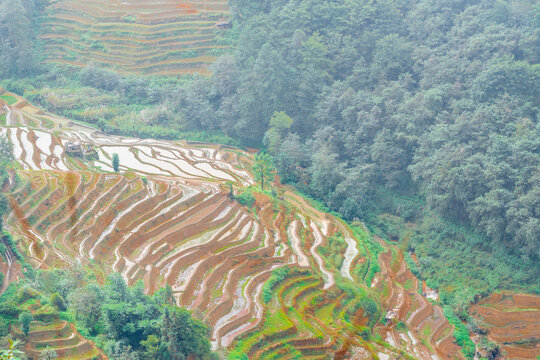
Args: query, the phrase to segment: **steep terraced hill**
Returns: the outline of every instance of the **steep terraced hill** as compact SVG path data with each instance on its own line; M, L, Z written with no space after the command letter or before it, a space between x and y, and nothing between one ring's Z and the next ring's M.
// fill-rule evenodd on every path
M162 0L158 1L138 0L123 1L117 0L57 0L51 2L46 11L46 16L41 26L40 34L44 45L47 61L80 66L84 66L91 61L123 72L145 74L181 74L197 72L204 74L208 72L207 67L215 58L216 51L225 47L215 42L216 22L228 16L229 10L226 0Z
M75 329L73 325L63 321L55 321L50 323L32 322L29 333L26 337L19 328L15 328L15 332L18 337L25 339L25 350L26 354L34 358L38 358L43 350L47 349L51 349L56 352L58 357L55 359L62 360L91 360L98 359L102 360L106 358L96 347L93 343L83 338Z
M394 346L404 347L411 350L419 359L429 354L429 349L437 349L444 359L451 359L450 354L454 354L459 350L453 339L453 328L447 321L440 307L432 305L418 290L422 289L422 285L413 275L407 267L402 254L394 249L386 247L386 252L380 255L381 273L376 276L371 286L381 290L381 301L388 311L387 317L396 316L393 318L403 324L407 331L396 331L398 327L385 325L378 326L377 330L386 341Z
M241 150L210 145L114 137L41 111L16 96L7 123L1 130L14 144L14 154L20 165L19 182L11 185L10 200L13 210L6 220L7 227L22 243L28 259L35 268L64 267L79 261L121 273L128 284L141 280L149 293L169 283L179 305L200 310L211 326L213 347L233 348L253 358L289 358L300 354L305 358L344 358L362 350L380 358L397 358L403 354L428 360L461 357L458 347L451 343L449 323L437 315L441 312L411 288L405 297L400 283L412 277L403 263L394 281L387 283L393 294L403 293L401 298L412 296L410 301L401 301L399 296L386 298L382 288L368 286L377 268L378 254L383 250L402 259L398 250L383 247L359 227L355 232L338 219L320 212L289 190L278 188L278 198L256 193L256 202L251 209L242 206L230 196L229 183L238 192L254 183L250 172L251 156ZM367 326L383 321L380 315L397 306L404 309L398 320L407 321L407 329L395 329L395 321L376 331L392 333L379 343L364 340ZM97 153L87 158L70 156L66 148L75 143L93 147ZM119 154L121 173L112 172L112 154ZM431 325L442 343L424 329ZM438 334L435 325L448 331Z
M421 285L408 269L400 250L374 237L359 223L353 228L333 216L320 212L291 190L277 186L275 196L256 192L254 205L250 208L241 205L230 195L231 187L237 194L255 183L251 174L252 156L239 149L207 144L134 139L107 135L93 129L41 111L14 94L6 123L0 130L14 143L14 155L19 164L18 181L6 185L13 211L5 220L6 226L19 242L29 262L36 268L62 268L80 261L105 272L118 271L129 285L141 280L149 294L167 283L171 286L178 305L199 310L211 327L213 348L226 348L254 359L339 359L369 357L384 359L412 358L430 360L463 358L460 347L454 343L453 330L440 309L419 292ZM58 347L82 345L66 332L55 343ZM78 157L67 151L74 144L95 149L86 156ZM119 154L120 173L112 170L112 154Z

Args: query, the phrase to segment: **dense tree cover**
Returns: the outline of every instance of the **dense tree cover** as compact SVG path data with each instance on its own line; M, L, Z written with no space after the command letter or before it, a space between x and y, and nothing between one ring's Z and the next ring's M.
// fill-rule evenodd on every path
M532 265L534 269L521 276L523 282L532 282L540 289L536 274L540 257L540 128L538 120L540 100L540 2L532 1L366 1L280 0L271 2L235 0L231 2L236 14L235 23L238 48L233 54L223 57L215 64L213 77L196 80L183 88L176 103L193 120L193 129L214 127L250 146L264 144L275 160L283 179L296 184L305 192L319 199L348 218L368 218L381 209L376 192L381 189L399 194L412 194L425 200L428 209L464 228L474 228L483 240L470 246L491 253L501 252ZM443 242L457 241L450 237L438 239ZM423 212L411 220L422 221Z
M209 328L200 321L194 318L190 312L175 305L170 287L163 289L151 296L145 295L142 283L138 283L132 287L128 287L120 274L112 274L104 285L100 285L95 279L79 267L69 270L41 271L37 273L35 281L24 280L12 285L1 297L0 320L10 322L19 321L24 332L28 331L32 315L22 310L30 300L33 304L32 308L36 313L33 319L45 322L60 318L74 322L82 335L91 339L114 360L127 359L144 359L183 360L190 357L200 359L214 359L215 355L210 351Z
M462 224L471 225L483 232L496 244L504 244L532 260L540 257L538 209L540 130L537 117L540 100L539 31L540 5L524 1L461 1L449 3L445 1L297 1L265 3L235 1L240 49L232 56L221 59L212 78L199 81L207 84L207 98L217 110L223 131L257 144L266 135L268 149L276 155L278 165L288 180L305 180L309 186L306 190L349 217L360 216L370 208L370 188L377 183L391 190L424 193L430 207ZM294 122L276 130L274 111L284 111Z
M5 75L26 75L35 71L38 66L38 55L35 50L36 29L35 28L37 15L45 6L47 0L0 0L0 74Z

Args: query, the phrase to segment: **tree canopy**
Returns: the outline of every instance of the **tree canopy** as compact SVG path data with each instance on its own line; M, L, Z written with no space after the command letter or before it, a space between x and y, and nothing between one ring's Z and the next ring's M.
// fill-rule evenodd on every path
M38 59L35 49L36 42L35 41L36 36L35 21L38 12L42 9L46 2L45 0L1 0L0 5L0 61L2 65L0 67L0 74L4 74L8 76L17 75L26 75L35 71L38 65Z
M191 106L183 121L203 117L199 109L211 107L217 117L210 124L247 145L263 146L273 156L281 177L350 219L358 217L368 221L382 212L405 212L381 201L379 193L412 196L425 201L425 210L463 229L472 229L484 240L468 245L488 253L506 254L529 264L526 277L540 289L540 285L534 275L540 261L540 191L540 126L538 119L540 100L540 2L534 1L372 1L280 0L270 2L231 0L235 15L235 52L217 61L211 77L196 79L186 91L197 89L197 100L202 106ZM410 219L420 223L428 221L423 209Z
M272 157L265 153L255 154L255 161L253 166L253 170L255 174L255 179L260 182L262 191L264 189L265 183L273 181L273 177L275 176L275 168Z

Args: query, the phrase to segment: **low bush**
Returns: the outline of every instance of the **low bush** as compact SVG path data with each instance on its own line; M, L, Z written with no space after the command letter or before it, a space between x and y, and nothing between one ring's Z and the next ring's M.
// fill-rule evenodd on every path
M255 198L252 191L250 189L246 189L234 197L239 203L249 208L253 207L255 203Z
M24 286L17 291L16 297L19 302L19 303L23 303L27 301L32 299L36 299L40 297L40 293L36 290L33 288L29 286Z
M341 268L344 258L344 254L347 248L347 244L342 234L338 232L335 235L328 237L328 243L324 245L319 247L318 250L323 257L327 260L327 262L333 270L338 270Z
M9 301L1 301L0 304L0 316L1 316L9 318L15 318L19 315L20 311L17 306L16 302L12 300L7 300Z
M25 335L28 335L30 330L30 324L33 320L33 316L28 312L24 311L26 312L22 312L19 316L19 322L21 326L21 329Z
M379 309L377 305L376 301L371 298L367 296L360 300L359 304L361 308L362 308L365 315L368 316L370 325L374 325L378 318L380 314L379 313Z
M228 356L228 360L249 360L249 357L243 352L236 350L232 351L231 351Z
M49 305L43 305L45 306L41 306L38 310L34 312L34 316L35 320L45 322L49 322L53 321L57 319L59 315L58 312L53 306Z
M411 256L408 252L405 252L404 255L404 259L407 265L410 270L417 278L422 279L420 269L416 263L414 261Z

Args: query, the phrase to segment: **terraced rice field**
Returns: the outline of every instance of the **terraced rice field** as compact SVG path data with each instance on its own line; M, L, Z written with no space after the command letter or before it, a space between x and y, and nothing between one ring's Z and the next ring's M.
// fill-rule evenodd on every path
M387 342L393 346L407 349L414 354L414 358L427 358L432 350L436 350L442 359L452 359L459 351L458 346L454 343L453 328L447 321L440 307L432 305L418 290L422 288L422 284L414 276L407 267L402 253L390 247L385 246L387 251L380 255L379 260L381 267L381 272L375 277L371 286L380 290L382 303L389 314L395 314L395 319L385 325L380 325L375 329ZM400 330L395 326L397 322L401 322L407 330Z
M208 65L214 61L216 52L226 47L216 42L216 23L230 14L227 0L162 0L158 1L138 0L123 1L117 0L57 0L51 2L47 9L46 16L41 25L40 35L44 45L47 61L85 67L90 61L128 73L175 75L197 72L206 75Z
M254 183L250 171L252 156L242 150L213 145L138 139L111 136L41 111L17 96L7 123L0 131L13 141L15 157L20 165L19 183L10 183L10 201L13 210L6 220L6 226L23 245L29 262L36 268L63 267L78 261L121 273L128 284L142 280L148 293L170 283L178 305L200 310L211 327L213 348L228 348L254 359L321 359L372 356L381 359L413 358L430 360L462 358L459 347L453 343L452 329L438 308L416 291L421 286L407 268L399 250L376 239L365 230L353 230L340 220L315 209L301 197L286 189L280 189L281 202L259 193L253 209L245 208L229 196L229 184L239 190ZM87 160L68 156L65 149L68 141L94 145L98 155ZM339 232L344 240L337 257L342 259L338 265L329 260L333 254L322 251ZM374 299L371 310L380 315L375 318L366 313L362 298ZM111 157L115 152L120 158L120 173L112 172ZM375 325L373 336L381 340L367 340L368 325ZM62 323L57 325L66 331L65 342L75 342ZM390 311L397 315L391 321L383 319ZM286 275L276 281L279 272Z
M74 326L64 321L58 321L51 323L33 322L30 327L30 332L26 337L19 328L15 328L15 333L19 336L28 339L24 350L27 355L33 358L38 358L41 352L45 349L53 349L59 355L56 359L60 360L91 359L107 359L96 347L93 343L85 339L75 330Z
M471 313L476 317L483 320L488 334L488 338L501 346L503 356L509 359L536 359L540 351L540 297L530 295L510 293L496 293L482 300L471 308Z

